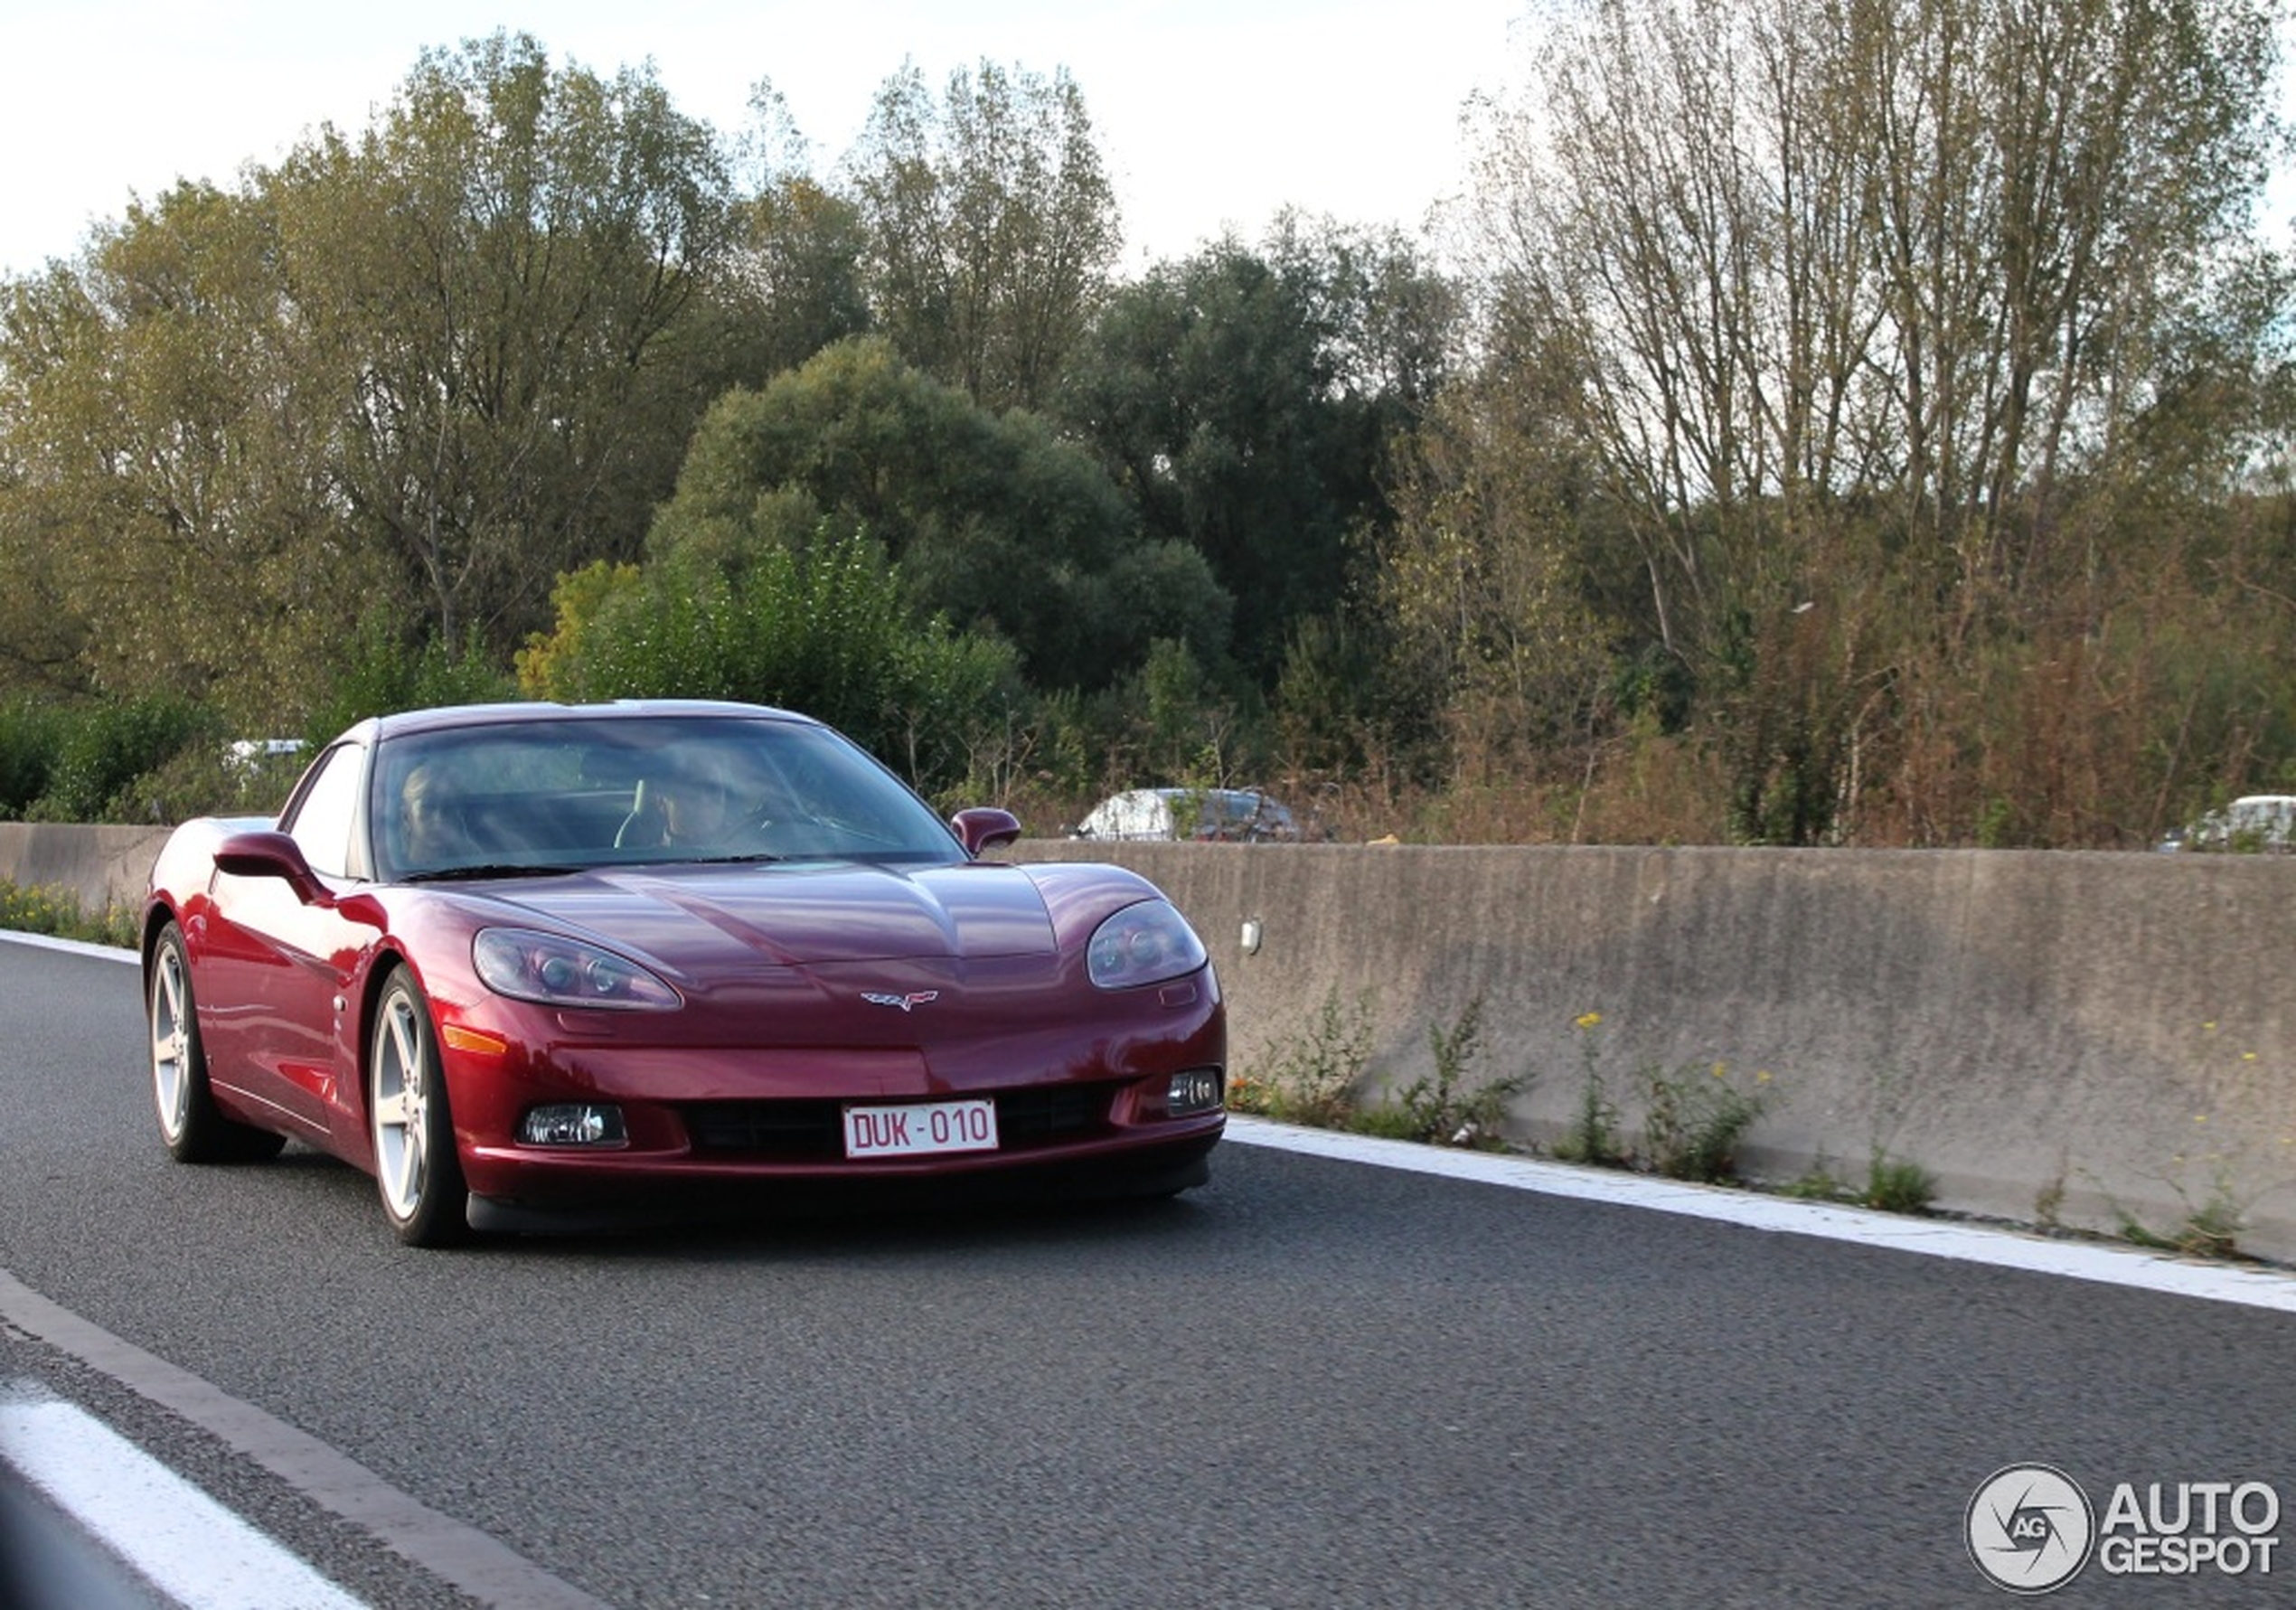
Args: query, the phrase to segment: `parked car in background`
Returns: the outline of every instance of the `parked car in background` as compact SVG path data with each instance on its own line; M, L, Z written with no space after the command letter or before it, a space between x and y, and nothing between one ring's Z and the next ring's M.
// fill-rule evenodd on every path
M2238 797L2221 809L2210 812L2186 828L2172 831L2160 847L2164 851L2196 851L2258 853L2285 853L2296 848L2296 795L2258 795Z
M1109 841L1162 841L1180 840L1250 842L1298 840L1300 833L1289 809L1256 790L1172 787L1134 789L1114 796L1096 806L1070 833L1075 839Z
M245 739L231 741L225 749L226 764L236 772L251 774L263 768L267 763L302 755L308 747L305 739L298 738L275 738L265 739Z

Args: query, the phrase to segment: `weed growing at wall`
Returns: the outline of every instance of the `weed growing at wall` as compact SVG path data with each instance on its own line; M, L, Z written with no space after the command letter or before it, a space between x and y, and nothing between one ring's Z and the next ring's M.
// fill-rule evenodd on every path
M1822 1153L1816 1157L1802 1173L1779 1188L1781 1194L1799 1200L1830 1201L1842 1201L1849 1199L1849 1191L1834 1172L1828 1158Z
M1863 1205L1887 1211L1916 1215L1927 1212L1935 1195L1935 1176L1916 1163L1895 1156L1877 1146L1870 1153L1866 1188L1862 1198Z
M2235 1170L2231 1160L2219 1153L2201 1159L2210 1169L2207 1186L2197 1194L2177 1172L2161 1178L2178 1200L2181 1211L2176 1222L2158 1229L2143 1222L2135 1212L2115 1200L2108 1199L2122 1238L2140 1247L2195 1257L2228 1258L2239 1256L2238 1238L2246 1228L2249 1210L2259 1192L2240 1193L2234 1182ZM2181 1171L2188 1163L2181 1154L2171 1161Z
M2246 1223L2239 1207L2228 1198L2213 1198L2196 1208L2189 1208L2181 1221L2164 1231L2153 1230L2124 1209L2115 1209L2122 1238L2135 1246L2195 1257L2230 1258L2238 1255L2238 1237Z
M1623 1166L1630 1158L1620 1135L1618 1111L1610 1099L1598 1066L1595 1032L1603 1022L1600 1012L1589 1012L1576 1019L1574 1026L1580 1037L1583 1070L1582 1093L1576 1115L1569 1131L1551 1146L1552 1154L1561 1161L1605 1166Z
M1651 1064L1638 1075L1644 1107L1640 1154L1627 1144L1620 1111L1612 1098L1599 1064L1596 1033L1604 1019L1591 1011L1574 1021L1580 1040L1583 1074L1580 1100L1570 1127L1549 1149L1560 1161L1609 1166L1640 1165L1667 1177L1701 1182L1724 1182L1735 1180L1736 1146L1768 1105L1771 1074L1758 1071L1749 1087L1733 1081L1727 1064L1688 1065L1671 1073Z
M2237 1147L2232 1154L2217 1149L2194 1155L2180 1153L2171 1158L2171 1170L2159 1178L2178 1200L2180 1213L2173 1223L2156 1229L2114 1199L2107 1199L2122 1238L2138 1246L2188 1257L2226 1258L2240 1257L2239 1238L2248 1228L2251 1210L2257 1198L2287 1183L2240 1189L2237 1178L2282 1172L2296 1145L2296 1135L2282 1134L2274 1152L2260 1155L2254 1148ZM2207 1082L2233 1077L2248 1082L2265 1071L2257 1066L2266 1056L2248 1034L2210 1020L2199 1025L2202 1047L2198 1073ZM2197 1141L2216 1135L2207 1111L2191 1115L2191 1132ZM2206 1170L2206 1184L2197 1189L2187 1182L2187 1174L2195 1168Z
M0 879L0 928L127 948L136 943L136 918L133 910L115 906L93 917L84 912L79 900L68 891L52 889L27 889Z
M1356 1093L1367 1072L1376 1037L1377 993L1367 989L1347 1003L1334 985L1304 1035L1273 1048L1266 1077L1238 1077L1229 1084L1228 1104L1232 1110L1312 1126L1344 1129L1353 1127L1360 1110Z
M1868 1158L1864 1189L1851 1199L1862 1205L1887 1211L1917 1215L1928 1212L1935 1196L1936 1180L1932 1172L1895 1152L1894 1142L1905 1123L1917 1092L1915 1083L1900 1068L1887 1066L1876 1070L1873 1080Z
M1482 998L1477 995L1454 1025L1431 1024L1428 1037L1435 1072L1412 1081L1382 1105L1359 1116L1358 1127L1366 1133L1423 1143L1494 1150L1506 1147L1503 1131L1508 1102L1530 1083L1529 1073L1519 1073L1476 1084L1470 1070L1482 1050Z
M1366 990L1350 1001L1334 986L1303 1034L1270 1049L1265 1075L1237 1074L1228 1089L1230 1110L1292 1123L1424 1143L1507 1150L1503 1129L1508 1102L1533 1082L1529 1070L1478 1083L1473 1070L1483 1050L1483 999L1478 996L1455 1022L1428 1029L1435 1069L1367 1109L1357 1096L1369 1072L1379 1013L1376 992ZM1639 1153L1628 1142L1627 1129L1603 1073L1597 1035L1603 1014L1590 1011L1575 1020L1582 1066L1580 1097L1573 1121L1548 1150L1558 1161L1621 1168L1639 1167L1672 1178L1708 1183L1734 1182L1737 1146L1774 1101L1771 1073L1758 1070L1746 1083L1735 1080L1727 1064L1688 1065L1670 1075L1653 1064L1639 1075L1645 1106ZM1925 1168L1892 1153L1877 1138L1871 1151L1863 1188L1839 1178L1822 1157L1783 1191L1796 1198L1858 1203L1895 1212L1923 1214L1934 1198L1935 1179ZM1877 1132L1895 1125L1897 1091L1887 1078L1880 1079Z
M1688 1066L1670 1078L1651 1068L1645 1075L1646 1107L1643 1133L1644 1153L1651 1169L1667 1177L1701 1182L1727 1182L1736 1178L1736 1153L1739 1141L1764 1111L1771 1077L1766 1070L1756 1073L1752 1088L1742 1088L1731 1080L1726 1064L1717 1062L1707 1071Z
M1877 1148L1870 1153L1862 1186L1836 1173L1832 1163L1821 1154L1803 1173L1779 1188L1781 1194L1802 1200L1840 1203L1915 1216L1928 1213L1934 1197L1935 1176L1917 1163Z

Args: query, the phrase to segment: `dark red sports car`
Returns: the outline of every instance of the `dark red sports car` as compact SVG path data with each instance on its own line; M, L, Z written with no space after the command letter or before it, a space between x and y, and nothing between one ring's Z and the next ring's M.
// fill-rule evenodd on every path
M581 707L518 704L421 711L360 723L317 756L277 821L199 819L176 830L155 866L143 939L155 1092L163 1139L185 1162L265 1158L296 1137L375 1174L389 1222L404 1242L431 1246L480 1229L564 1222L573 1210L770 1183L967 1176L1156 1195L1201 1183L1224 1121L1225 1012L1204 945L1153 885L1111 866L997 864L978 858L1020 834L1008 813L969 809L947 824L885 767L828 727L802 716L746 705L650 701Z

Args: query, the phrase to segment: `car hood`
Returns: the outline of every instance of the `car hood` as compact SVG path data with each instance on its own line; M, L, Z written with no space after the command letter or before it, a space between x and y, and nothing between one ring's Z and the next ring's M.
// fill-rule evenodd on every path
M550 926L576 929L616 948L636 951L678 973L709 974L747 959L751 965L810 966L847 962L1049 956L1059 947L1055 922L1038 884L1021 868L977 864L907 868L837 863L772 866L607 869L491 890L490 905L533 914Z

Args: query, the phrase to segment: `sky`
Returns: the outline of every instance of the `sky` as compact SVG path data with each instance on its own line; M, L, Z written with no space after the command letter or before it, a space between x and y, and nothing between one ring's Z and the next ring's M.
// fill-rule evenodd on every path
M77 251L92 224L121 218L133 196L156 197L182 177L232 187L243 165L272 165L321 124L362 130L425 51L505 30L533 34L560 67L574 62L605 76L649 61L678 109L731 133L745 126L751 86L770 78L826 173L858 137L880 84L912 61L935 89L984 60L1048 77L1065 68L1081 89L1124 216L1126 268L1184 254L1230 228L1254 239L1284 204L1353 224L1417 227L1431 206L1461 192L1464 161L1460 114L1471 97L1520 78L1515 24L1529 0L396 0L347 7L292 1L0 0L0 45L11 64L9 94L0 98L0 148L11 153L0 187L0 271L20 277Z

